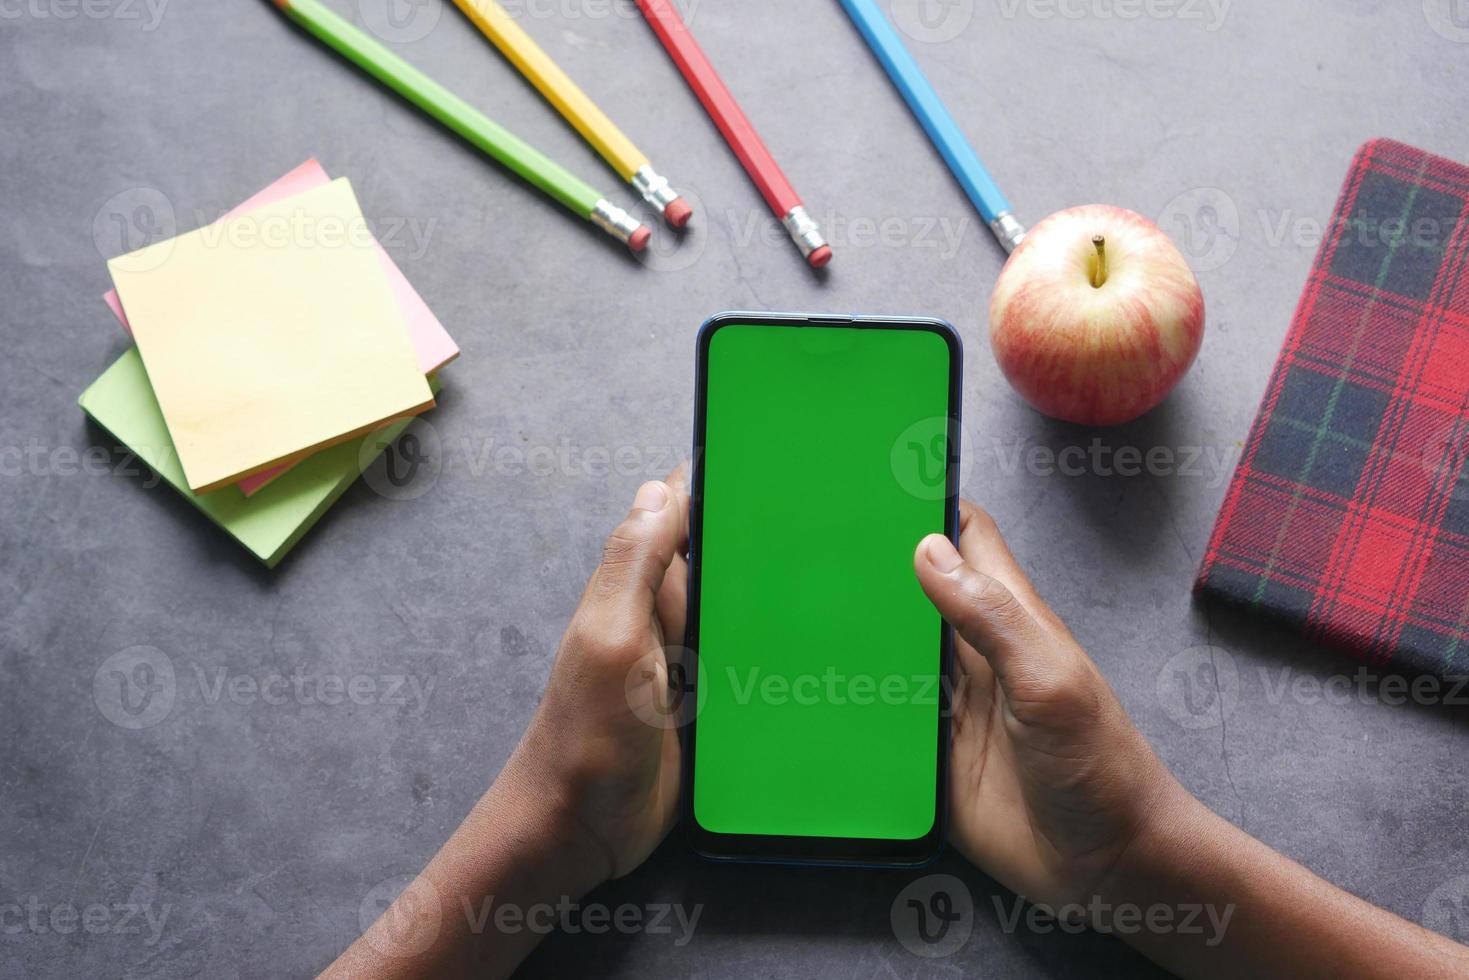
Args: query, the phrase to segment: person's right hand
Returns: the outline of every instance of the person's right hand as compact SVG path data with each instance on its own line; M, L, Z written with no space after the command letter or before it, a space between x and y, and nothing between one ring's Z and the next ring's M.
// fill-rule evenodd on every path
M1099 671L1023 574L988 513L962 501L959 550L943 535L928 536L917 547L914 567L924 591L956 632L950 830L951 842L981 869L1031 901L1056 909L1071 903L1087 904L1146 823L1183 792L1132 723Z

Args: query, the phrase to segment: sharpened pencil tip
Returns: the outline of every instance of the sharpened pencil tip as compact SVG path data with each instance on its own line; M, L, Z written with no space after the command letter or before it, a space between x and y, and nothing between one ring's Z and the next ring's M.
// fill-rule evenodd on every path
M645 250L651 238L651 231L646 225L640 225L638 229L629 237L628 244L629 248L635 252L641 252Z
M665 218L670 226L676 229L682 229L687 225L693 213L692 208L681 196L668 203L664 213Z
M823 245L812 252L808 257L809 264L814 268L820 269L828 265L833 256L832 250L829 246Z

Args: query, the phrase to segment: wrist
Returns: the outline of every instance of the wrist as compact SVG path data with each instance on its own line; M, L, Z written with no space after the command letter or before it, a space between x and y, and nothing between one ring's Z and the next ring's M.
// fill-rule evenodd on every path
M507 975L554 922L560 910L575 903L605 878L606 863L568 816L569 810L547 781L537 779L518 752L419 877L403 891L354 948L344 976L366 972L358 961L411 959L423 975Z
M471 820L489 832L516 865L534 870L537 879L558 897L578 898L612 877L610 858L582 821L573 786L558 776L554 768L538 765L523 745L517 749L495 781L476 806Z
M1151 794L1131 838L1097 888L1098 893L1111 902L1144 905L1171 900L1181 892L1188 892L1208 875L1207 868L1222 827L1232 829L1167 773Z

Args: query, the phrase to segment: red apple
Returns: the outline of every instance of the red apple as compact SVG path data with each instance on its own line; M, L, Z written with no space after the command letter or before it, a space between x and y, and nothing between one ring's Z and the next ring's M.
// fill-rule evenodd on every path
M1133 420L1158 405L1184 376L1201 347L1205 317L1203 297L1195 276L1174 243L1151 221L1127 209L1103 205L1089 205L1058 212L1038 224L1012 254L996 285L989 313L992 349L1008 381L1035 409L1055 418L1090 425L1114 425Z

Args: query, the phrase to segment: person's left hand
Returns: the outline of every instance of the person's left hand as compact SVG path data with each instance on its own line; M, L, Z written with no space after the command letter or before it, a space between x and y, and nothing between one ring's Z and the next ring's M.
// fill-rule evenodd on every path
M684 466L666 480L647 483L638 491L630 513L607 539L602 556L560 645L542 702L506 770L513 780L538 797L590 861L606 863L596 869L600 881L625 875L644 861L664 838L677 817L680 775L679 737L671 713L666 647L682 644L687 580L688 497Z

